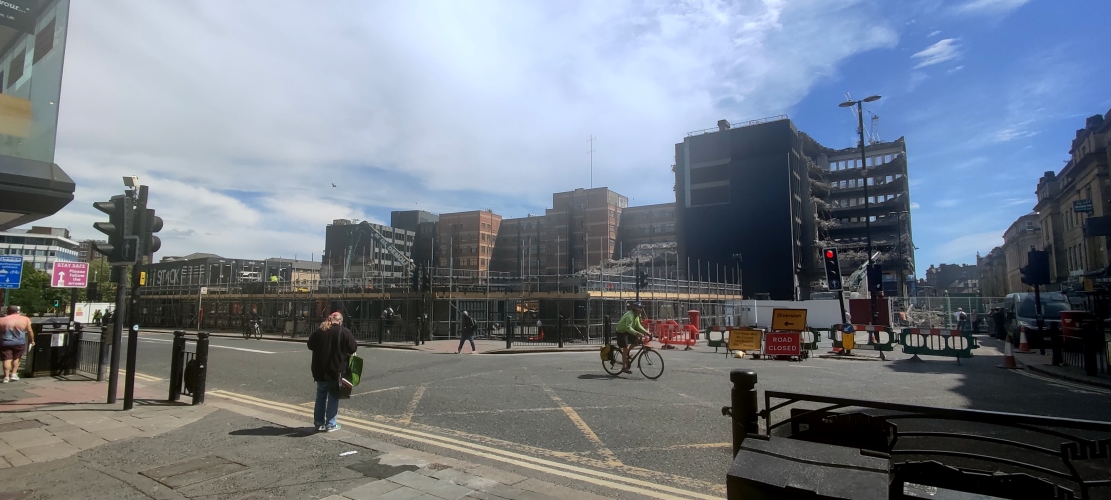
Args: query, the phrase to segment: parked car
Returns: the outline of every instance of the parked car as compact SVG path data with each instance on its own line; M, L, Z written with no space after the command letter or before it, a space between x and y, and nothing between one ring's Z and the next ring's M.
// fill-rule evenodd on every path
M1005 327L1007 333L1011 335L1012 343L1017 347L1020 342L1020 333L1025 329L1029 341L1032 330L1037 330L1037 312L1034 293L1030 292L1008 294L1004 301ZM1041 293L1041 302L1045 328L1049 328L1055 324L1059 326L1062 311L1072 310L1073 306L1064 293L1054 292Z

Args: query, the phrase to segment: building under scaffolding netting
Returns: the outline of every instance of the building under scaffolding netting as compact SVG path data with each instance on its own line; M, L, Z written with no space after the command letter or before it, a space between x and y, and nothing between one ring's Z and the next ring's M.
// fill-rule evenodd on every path
M514 343L601 343L605 316L615 322L637 294L634 272L636 265L633 257L569 275L516 276L511 274L427 268L427 275L404 278L381 276L351 279L286 282L227 282L212 286L201 284L163 284L141 288L139 322L144 327L215 331L241 331L248 313L255 310L262 319L264 332L295 336L309 334L328 312L339 311L345 315L347 325L361 341L412 342L420 335L427 339L457 338L460 317L465 310L479 323L479 338L505 339L507 321L512 321ZM642 269L652 269L648 285L639 294L649 318L685 320L690 309L700 311L701 329L726 324L725 316L732 315L729 304L742 298L740 284L676 278L689 275L675 265L643 263ZM392 317L384 317L387 309L394 311Z

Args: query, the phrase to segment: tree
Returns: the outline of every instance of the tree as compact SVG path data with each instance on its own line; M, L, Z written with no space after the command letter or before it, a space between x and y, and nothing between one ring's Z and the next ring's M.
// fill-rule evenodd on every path
M53 304L56 299L62 305L67 304L69 295L65 289L50 287L50 273L35 269L31 263L24 262L20 288L12 291L8 303L19 306L24 314L31 315L50 312L53 308Z

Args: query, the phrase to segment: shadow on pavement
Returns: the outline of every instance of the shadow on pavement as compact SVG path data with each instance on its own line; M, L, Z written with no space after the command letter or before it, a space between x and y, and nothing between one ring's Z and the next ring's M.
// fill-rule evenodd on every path
M240 436L282 437L301 438L312 436L318 433L317 429L309 428L290 428L270 426L248 429L243 429L229 432L229 435Z

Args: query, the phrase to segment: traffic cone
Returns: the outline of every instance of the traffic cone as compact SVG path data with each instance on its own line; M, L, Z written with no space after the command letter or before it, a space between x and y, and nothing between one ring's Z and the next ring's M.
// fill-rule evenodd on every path
M1015 360L1010 336L1007 336L1005 343L1003 363L1002 365L997 365L998 368L1013 369L1019 368L1018 367Z
M1024 328L1020 328L1020 343L1018 348L1018 352L1025 353L1029 353L1030 349Z

